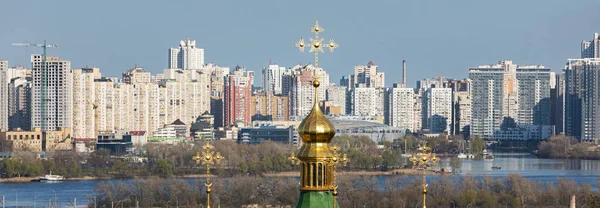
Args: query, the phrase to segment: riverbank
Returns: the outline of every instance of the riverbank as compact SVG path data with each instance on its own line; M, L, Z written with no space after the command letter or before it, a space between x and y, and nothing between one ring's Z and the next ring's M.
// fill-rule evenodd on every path
M0 179L0 183L26 183L31 182L34 180L39 179L39 177L13 177L11 178L2 178ZM110 178L101 178L97 177L83 176L85 177L69 178L65 178L64 181L76 181L93 180L108 179L112 179Z
M395 169L388 171L338 171L338 175L362 176L375 176L396 175L422 175L424 171L413 169ZM300 173L297 171L285 171L287 172L269 173L264 173L263 176L270 177L300 177ZM430 175L439 174L427 170L426 174Z
M362 176L368 176L391 175L419 175L423 174L423 170L409 169L393 169L395 170L385 171L339 171L338 173L339 175ZM40 177L13 177L11 178L4 178L0 179L0 183L28 183ZM285 172L269 173L265 173L261 176L270 177L300 177L300 173L297 171L286 171ZM86 177L70 178L65 178L64 181L74 181L97 180L102 180L115 179L117 178L103 177L98 177L84 176ZM189 174L191 175L173 176L173 178L206 178L206 174ZM157 176L137 176L130 179L144 179L153 178ZM438 174L433 172L427 171L427 175ZM211 177L219 177L216 175L211 175Z

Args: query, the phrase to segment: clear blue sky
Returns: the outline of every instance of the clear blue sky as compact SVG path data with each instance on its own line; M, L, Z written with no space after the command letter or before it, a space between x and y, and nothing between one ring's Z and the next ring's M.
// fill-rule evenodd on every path
M467 67L495 63L502 59L511 59L518 64L543 64L559 72L568 58L579 58L581 41L591 39L594 32L600 32L600 0L462 0L458 1L436 0L344 1L288 1L284 0L234 1L225 0L213 1L154 1L120 0L90 1L72 0L50 1L3 0L0 4L0 59L8 59L10 65L25 64L29 66L29 54L42 51L38 48L12 47L11 42L25 42L40 43L44 40L60 46L56 49L50 49L49 53L71 61L72 67L97 66L105 76L117 76L137 63L154 74L167 67L168 47L177 47L179 40L187 38L195 39L198 46L204 48L206 61L225 66L243 65L259 74L261 68L267 65L270 59L278 64L288 67L298 63L312 62L312 55L299 52L292 44L301 37L307 38L311 35L308 30L317 19L326 30L322 35L325 39L334 38L341 46L332 54L326 53L321 56L320 65L330 73L331 81L337 83L340 76L352 73L354 65L365 64L372 60L386 75L386 86L401 79L401 59L408 60L408 86L414 86L415 80L440 75L462 78L468 76Z

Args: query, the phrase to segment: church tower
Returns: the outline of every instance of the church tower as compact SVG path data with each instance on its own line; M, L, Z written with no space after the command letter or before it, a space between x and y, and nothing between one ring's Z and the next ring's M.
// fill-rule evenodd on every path
M335 134L335 129L332 123L322 113L318 104L318 88L320 85L319 77L314 75L312 84L315 88L314 103L311 111L298 127L298 133L301 138L303 143L297 154L297 158L292 156L292 160L299 159L301 171L300 185L299 189L301 193L296 208L324 208L339 207L334 199L337 194L337 188L335 184L335 166L340 160L336 151L337 147L330 147L330 143ZM310 38L310 52L315 52L315 67L318 68L318 53L323 51L324 47L329 48L331 52L338 46L332 39L328 44L322 44L323 39L318 37L318 33L324 31L316 22L315 26L310 31L315 33L315 38ZM302 52L306 45L302 39L296 45Z

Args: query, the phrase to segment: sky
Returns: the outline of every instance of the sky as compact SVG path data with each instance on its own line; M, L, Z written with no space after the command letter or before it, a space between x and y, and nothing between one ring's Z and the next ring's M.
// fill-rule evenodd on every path
M232 67L238 64L256 72L258 77L262 68L272 62L286 67L314 62L313 55L306 52L302 53L293 45L301 36L306 40L313 35L309 31L316 19L326 31L319 35L327 40L332 38L341 46L331 53L320 54L319 63L330 75L331 82L338 83L341 76L353 73L354 66L367 64L371 60L385 73L387 86L402 80L402 59L407 60L407 74L408 86L415 86L416 80L437 76L445 76L460 79L468 76L468 68L486 64L494 64L501 60L512 60L517 64L541 64L560 72L568 58L579 58L581 41L592 39L594 32L600 32L600 0L471 0L449 1L445 0L335 1L306 0L302 1L270 0L168 1L114 0L92 1L70 0L53 1L37 0L3 0L0 4L0 60L8 60L10 66L23 65L30 66L30 53L41 53L41 48L10 46L14 42L41 43L45 40L60 47L49 49L47 54L71 61L72 67L98 66L104 76L119 77L122 73L136 64L153 73L160 73L167 65L169 48L178 46L179 41L188 38L195 40L198 47L205 49L205 62ZM256 78L255 85L260 85L260 77Z

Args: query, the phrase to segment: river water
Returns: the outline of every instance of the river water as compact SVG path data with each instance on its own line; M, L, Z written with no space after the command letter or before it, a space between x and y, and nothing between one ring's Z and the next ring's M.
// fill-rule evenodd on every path
M530 154L522 153L497 153L494 160L462 160L462 171L459 175L465 175L469 174L478 177L488 176L493 177L503 177L512 173L517 173L528 179L543 182L555 182L560 178L564 178L572 180L578 183L588 183L597 188L597 180L600 179L600 160L594 160L539 159ZM72 207L76 198L78 206L84 206L89 203L95 186L100 183L107 182L117 182L121 181L126 182L132 181L132 179L117 180L116 178L109 180L69 181L57 183L0 183L0 197L5 196L6 207L16 207L18 202L18 206L33 207L35 202L35 207L45 207L56 202L57 207ZM388 178L397 176L383 176L379 178L382 183ZM497 170L492 169L493 165L502 168ZM185 179L190 181L201 180L203 179ZM436 177L428 177L434 181ZM441 161L447 162L449 158ZM1 204L2 199L0 198L0 208Z

